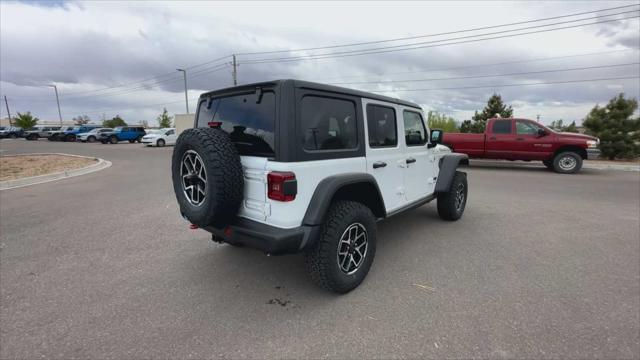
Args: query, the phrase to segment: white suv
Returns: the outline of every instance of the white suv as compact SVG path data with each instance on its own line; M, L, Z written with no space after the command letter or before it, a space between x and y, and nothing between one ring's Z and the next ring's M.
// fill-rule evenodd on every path
M428 130L421 108L414 103L364 92L296 80L279 80L208 92L200 96L194 127L183 132L178 139L173 153L172 166L173 185L182 215L195 226L211 232L214 240L257 248L269 254L304 252L306 265L312 279L327 290L342 293L352 290L363 281L372 263L376 249L376 222L437 199L438 212L444 220L458 220L464 212L467 196L467 174L456 170L459 164L469 162L466 155L453 153L441 144L442 130Z

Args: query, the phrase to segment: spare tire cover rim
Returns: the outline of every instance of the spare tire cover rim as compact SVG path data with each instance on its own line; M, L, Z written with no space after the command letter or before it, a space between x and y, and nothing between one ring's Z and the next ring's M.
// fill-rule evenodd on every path
M183 193L188 202L192 205L198 207L204 203L207 187L207 177L206 168L201 158L197 152L193 150L187 150L182 157L180 172Z

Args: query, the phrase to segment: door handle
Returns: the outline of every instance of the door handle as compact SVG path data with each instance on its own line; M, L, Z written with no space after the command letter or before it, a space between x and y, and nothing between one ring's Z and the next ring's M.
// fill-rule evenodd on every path
M408 158L407 160L406 158L406 163L408 164L417 162L416 161L416 159L412 158Z
M387 163L386 162L378 161L373 164L373 167L374 169L379 168L386 167L387 165Z

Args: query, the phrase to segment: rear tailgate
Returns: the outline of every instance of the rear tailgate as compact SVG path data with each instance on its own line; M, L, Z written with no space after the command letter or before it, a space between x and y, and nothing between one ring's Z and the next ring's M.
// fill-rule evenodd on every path
M240 156L244 174L244 196L239 213L240 216L261 222L264 222L270 214L270 206L267 200L267 175L266 166L268 158L264 157L250 156Z

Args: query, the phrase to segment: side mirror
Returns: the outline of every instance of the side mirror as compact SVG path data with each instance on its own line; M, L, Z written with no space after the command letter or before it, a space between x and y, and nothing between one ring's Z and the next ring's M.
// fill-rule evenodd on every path
M547 133L544 129L540 128L537 131L538 136L541 137L547 135Z
M433 148L437 145L442 143L444 133L442 130L438 129L432 129L430 135L430 142L428 146L429 148Z

